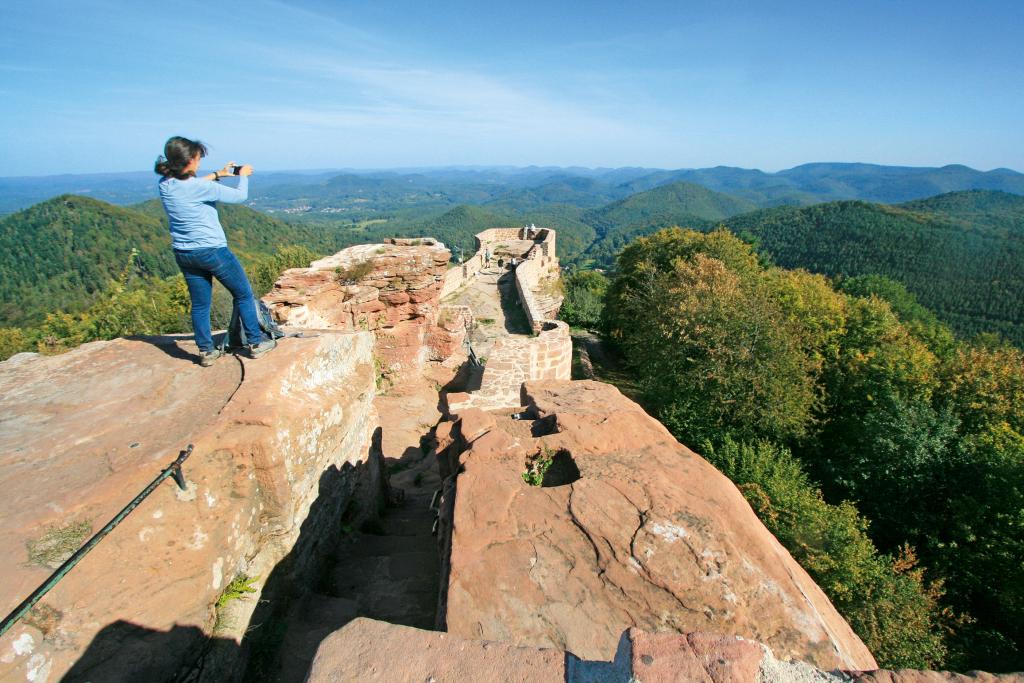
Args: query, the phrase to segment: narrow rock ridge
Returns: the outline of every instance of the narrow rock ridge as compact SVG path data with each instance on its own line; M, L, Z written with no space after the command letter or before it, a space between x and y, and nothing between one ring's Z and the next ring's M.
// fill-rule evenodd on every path
M827 668L874 669L875 660L821 591L758 520L735 486L614 388L597 382L533 381L522 388L530 419L511 419L510 414L466 409L452 422L439 424L437 434L443 472L457 473L450 516L442 515L443 537L451 539L444 618L448 631L459 636L568 650L588 660L612 661L624 624L655 631L728 633L763 642L781 655ZM523 479L530 459L567 452L580 472L577 480L558 485L531 486Z

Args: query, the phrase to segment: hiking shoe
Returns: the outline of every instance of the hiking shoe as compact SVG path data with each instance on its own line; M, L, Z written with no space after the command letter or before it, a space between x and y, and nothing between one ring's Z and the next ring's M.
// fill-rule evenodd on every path
M201 352L199 364L203 367L209 367L213 365L215 361L223 355L223 351L219 348L215 348L211 351L205 352Z
M258 345L250 346L250 356L252 359L256 359L276 348L277 344L276 340L267 338Z

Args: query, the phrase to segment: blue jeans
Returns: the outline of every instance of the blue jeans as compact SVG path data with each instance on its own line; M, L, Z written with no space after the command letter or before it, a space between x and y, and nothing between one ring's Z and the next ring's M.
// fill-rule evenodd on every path
M233 295L233 311L238 311L248 344L259 344L263 339L256 313L254 297L249 281L241 265L233 253L225 246L184 251L174 250L175 259L184 276L191 300L191 316L196 344L203 353L214 350L210 321L210 314L212 298L212 278L216 278Z

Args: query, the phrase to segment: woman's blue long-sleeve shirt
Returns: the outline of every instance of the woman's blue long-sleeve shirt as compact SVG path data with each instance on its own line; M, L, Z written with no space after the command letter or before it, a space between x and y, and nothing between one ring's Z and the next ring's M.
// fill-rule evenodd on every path
M223 247L227 245L226 238L218 217L215 203L219 201L227 203L243 203L248 197L248 176L240 176L237 189L217 182L193 178L182 180L174 178L163 178L159 183L159 191L162 202L168 216L173 249L186 251L198 249Z

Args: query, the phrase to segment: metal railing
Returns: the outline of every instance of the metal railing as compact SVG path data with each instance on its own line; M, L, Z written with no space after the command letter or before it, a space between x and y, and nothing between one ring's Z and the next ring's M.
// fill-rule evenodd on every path
M192 453L193 445L189 444L187 449L180 451L176 460L169 465L144 489L81 547L53 572L51 576L0 622L0 637L22 618L89 552L139 505L145 498L149 496L164 479L173 477L180 490L186 490L186 484L182 468L184 462Z

